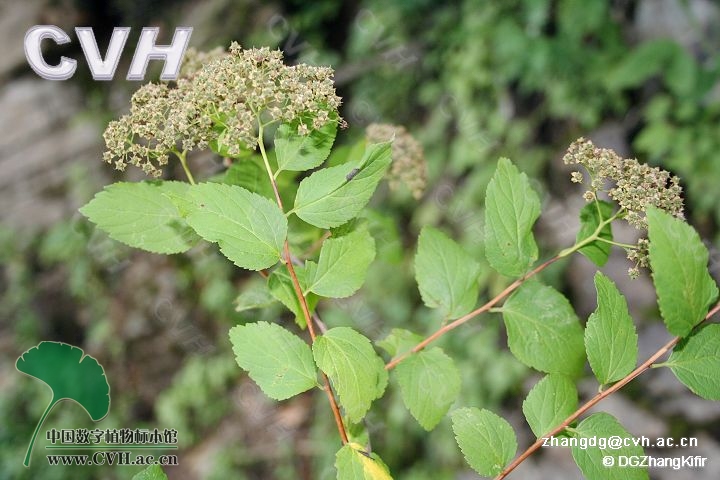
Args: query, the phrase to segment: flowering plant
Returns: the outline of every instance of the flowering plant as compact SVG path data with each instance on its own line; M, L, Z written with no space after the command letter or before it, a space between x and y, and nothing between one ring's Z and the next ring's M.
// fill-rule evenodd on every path
M470 466L482 475L504 478L550 436L630 436L609 414L597 413L581 419L586 411L651 367L666 366L692 391L705 398L719 400L720 327L704 322L717 311L718 288L707 271L708 252L695 231L683 221L681 191L678 178L580 139L569 147L564 163L583 166L590 181L576 242L542 262L532 229L541 212L540 200L527 178L509 159L500 159L486 192L484 255L490 267L510 280L498 295L479 305L479 252L468 252L441 230L426 225L419 235L413 269L424 305L437 311L440 322L425 335L396 328L374 344L385 352L382 357L371 340L352 327L327 327L320 317L324 299L349 297L361 288L376 254L375 240L362 213L382 179L387 176L392 189L406 186L415 198L422 196L426 178L422 147L402 126L372 125L361 142L349 150L332 149L338 127L344 127L329 67L284 66L281 53L265 49L244 50L234 44L227 53L192 54L176 84L146 84L133 97L130 113L107 126L105 159L121 170L132 164L158 179L173 156L180 162L188 181L119 182L108 186L80 211L114 239L140 249L163 254L183 253L202 240L217 244L222 254L240 268L257 272L263 279L262 292L239 298L239 308L257 308L277 300L296 316L296 326L258 321L233 327L228 334L238 363L269 397L281 401L316 388L325 394L340 440L335 464L339 479L389 479L391 471L371 448L362 427L364 417L386 390L397 388L408 410L423 428L431 432L450 411L455 437ZM520 362L546 375L530 391L521 410L538 440L516 458L517 440L508 422L489 410L473 407L452 408L463 384L454 360L433 343L456 328L489 312L502 314L510 351ZM578 252L602 267L614 245L627 251L632 264L630 276L640 275L639 267L651 268L663 322L675 337L638 366L637 334L624 297L613 281L598 271L595 277L598 307L584 325L562 293L534 278L557 260ZM617 450L573 449L573 458L589 479L647 478L647 468L597 467L600 456L641 455L641 446L628 446ZM208 148L230 160L225 173L198 183L191 171L187 153ZM612 224L622 219L648 233L634 245L613 238ZM579 404L576 384L584 375L586 360L599 385L599 393ZM585 182L585 173L573 172L572 182ZM265 144L272 133L274 149ZM671 350L669 360L658 363Z

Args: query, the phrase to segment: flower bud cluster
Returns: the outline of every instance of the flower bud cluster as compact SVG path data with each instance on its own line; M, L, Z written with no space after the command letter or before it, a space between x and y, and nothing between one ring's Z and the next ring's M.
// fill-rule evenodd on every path
M619 205L624 219L631 225L640 230L647 230L646 210L651 206L661 209L679 218L683 218L683 204L682 191L679 178L662 169L639 163L637 159L624 159L612 150L596 147L591 141L581 138L571 144L563 159L565 164L583 166L589 175L589 189L583 194L586 201L594 201L600 192L604 192ZM636 266L629 271L631 277L636 277L639 273L639 267L648 267L648 239L639 239L636 247L628 250L628 257ZM582 172L576 171L571 173L571 180L576 183L583 183L586 179Z
M611 150L597 147L590 141L580 138L571 145L564 157L565 164L580 165L586 168L590 176L590 187L587 198L591 200L596 196L598 191L605 191L627 212L625 218L629 223L639 229L646 229L647 225L644 213L650 205L656 207L678 217L683 217L683 208L682 189L679 183L679 178L659 168L640 163L635 159L624 159ZM572 181L579 183L584 180L582 172L572 172Z
M212 141L228 145L229 155L237 155L244 149L256 149L258 124L289 123L296 125L300 134L306 134L330 121L345 124L338 114L341 99L335 93L332 68L304 65L288 66L284 64L282 52L265 48L244 50L235 42L227 53L217 49L207 53L189 52L178 79L174 84L146 84L133 95L130 113L109 124L104 134L107 149L102 158L121 171L129 164L142 168L149 175L160 176L160 167L168 163L168 154L207 148Z

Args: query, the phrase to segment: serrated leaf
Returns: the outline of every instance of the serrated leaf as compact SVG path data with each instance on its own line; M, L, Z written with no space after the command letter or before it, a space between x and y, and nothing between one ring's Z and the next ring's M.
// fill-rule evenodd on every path
M615 449L607 447L603 449L586 445L591 441L602 439L609 442L615 437L632 441L633 438L614 417L606 413L597 413L590 416L579 423L574 432L579 442L585 443L587 448L572 445L571 449L573 458L587 480L645 480L649 478L647 468L622 465L618 459L622 456L624 460L632 456L643 456L643 448L632 444ZM607 457L613 457L613 466L606 466L602 460Z
M230 339L237 363L244 369L268 397L278 400L284 400L317 386L317 375L310 347L300 338L278 325L265 322L234 326L229 333Z
M30 463L30 458L37 434L51 410L62 400L71 400L83 408L93 421L99 421L107 415L110 407L110 388L103 368L94 357L85 354L82 349L60 342L43 341L22 354L16 361L17 370L46 384L52 392L52 397L37 425L33 436L29 444L24 461L26 468Z
M268 278L267 286L272 296L278 300L290 310L295 316L296 323L302 328L306 328L306 323L303 311L295 291L290 275L285 269L275 269ZM295 266L294 269L300 285L303 290L306 283L306 273L304 267L299 266ZM318 296L312 293L306 294L306 301L311 314L319 300Z
M256 193L274 201L274 193L267 173L264 168L252 159L246 159L235 162L231 165L224 174L221 181L226 184L239 186L251 192Z
M720 354L720 324L709 324L703 326L676 346L666 364L673 372L681 383L688 387L692 392L701 397L710 400L720 400Z
M475 306L479 292L478 277L480 273L480 265L455 242L440 231L431 227L423 227L418 240L418 248L415 258L415 276L423 302L430 308L439 308L443 315L450 319L457 318L469 312Z
M278 172L283 170L298 171L305 171L319 166L329 155L336 136L337 126L336 121L329 121L322 128L312 130L306 135L298 135L297 124L283 124L279 126L275 134L274 142L278 168Z
M141 471L132 477L132 480L168 480L167 476L159 465L152 465Z
M579 242L589 237L595 232L602 221L610 218L613 214L613 205L604 201L597 201L597 203L593 202L586 205L580 210L580 228L577 235L576 241ZM611 244L597 240L577 250L598 266L606 265L611 249ZM602 228L597 236L608 241L613 241L612 224L610 223Z
M456 399L460 391L461 383L460 374L452 359L439 348L433 348L412 355L397 366L395 374L399 384L403 401L413 416L425 430L430 431L440 422Z
M244 286L243 290L234 301L236 312L240 312L268 307L277 301L270 291L266 283L259 281L254 281Z
M355 217L368 202L391 162L391 143L369 144L362 158L357 161L319 170L303 180L298 188L293 211L300 218L308 223L321 228L329 228L338 226Z
M321 296L333 298L343 298L354 294L362 285L365 279L368 268L375 257L375 242L365 226L351 232L337 238L331 237L323 242L317 264L310 261L306 262L307 280L307 291L311 291Z
M282 248L287 235L287 220L276 204L264 197L237 186L213 183L204 183L190 187L189 194L194 207L186 217L188 224L202 237L208 241L218 243L221 252L237 266L251 270L260 270L273 266L280 260Z
M471 407L456 410L451 414L454 433L458 444L468 464L478 473L483 476L496 476L508 465L515 455L517 450L517 442L514 430L507 421L488 410Z
M182 217L175 204L168 195L185 196L189 187L185 182L138 182L134 183L120 182L108 185L87 204L80 209L81 213L112 238L129 246L155 253L169 254L185 252L197 242L198 238Z
M528 366L547 373L557 373L575 377L582 371L585 357L583 331L576 313L566 298L553 288L534 281L524 283L505 303L502 309L503 317L507 330L509 347L514 356Z
M337 327L329 330L321 336L317 337L312 348L315 361L319 368L328 375L344 409L347 417L353 422L359 422L370 408L373 400L381 397L387 384L387 373L384 368L384 363L375 351L367 338L349 327Z
M390 333L382 340L376 342L377 345L393 357L395 357L410 350L424 339L423 337L408 330L397 328L393 328Z
M490 265L501 274L512 277L518 277L524 274L538 258L538 249L531 229L540 214L540 199L531 187L527 176L519 171L507 158L500 158L497 169L488 186L485 203L485 253Z
M335 466L337 470L337 480L392 480L386 466L375 453L368 453L363 450L362 446L356 443L348 443L337 452Z
M577 409L578 403L578 392L573 382L566 376L558 374L550 374L541 379L531 390L522 405L523 414L536 437L540 438L559 425Z
M674 335L683 337L688 335L693 328L702 321L718 294L718 289L707 268L709 254L698 234L691 226L681 220L655 208L649 208L647 212L648 234L650 242L649 255L653 281L656 289L660 311L668 330Z
M354 161L362 157L367 146L367 141L363 138L362 138L350 144L337 145L332 150L325 164L329 167L337 166L345 163Z
M595 276L595 285L597 292L597 308L587 321L585 333L585 345L590 365L596 377L601 385L605 385L621 379L635 368L638 352L638 338L633 321L629 313L626 300L611 280L598 271Z

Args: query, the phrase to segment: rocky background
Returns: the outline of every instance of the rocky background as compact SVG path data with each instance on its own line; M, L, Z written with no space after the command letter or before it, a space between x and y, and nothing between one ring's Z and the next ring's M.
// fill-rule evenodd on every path
M167 469L170 479L240 478L255 479L332 478L332 426L322 414L323 399L309 394L281 404L267 400L234 364L225 333L231 325L261 316L283 316L282 311L236 313L231 302L249 280L226 264L210 247L167 258L131 251L94 231L76 212L105 183L122 178L100 161L104 124L128 107L134 84L123 79L141 26L159 26L166 41L174 26L194 26L191 45L204 49L240 41L243 45L281 47L289 61L332 64L344 103L343 115L357 131L374 120L404 124L425 144L431 185L420 202L381 191L382 207L394 221L400 247L396 266L377 266L374 283L353 299L324 307L327 323L352 321L374 339L398 325L429 329L410 273L388 285L388 272L408 264L420 226L430 223L446 227L470 249L478 249L484 190L498 155L510 156L536 179L546 201L538 231L545 254L572 243L583 201L559 159L568 143L582 134L621 153L667 167L682 176L688 193L688 218L709 242L712 274L720 274L718 244L720 160L720 6L708 0L512 1L501 7L468 0L436 4L430 0L319 2L201 1L139 1L27 0L0 4L0 284L0 478L129 479L138 467L94 468L46 467L37 444L32 470L21 467L26 443L45 404L47 392L15 371L15 358L42 339L78 344L105 366L112 390L112 409L102 427L178 428L181 467ZM666 369L651 371L600 405L638 436L697 436L700 446L691 453L710 458L705 470L652 470L652 479L720 479L720 405L693 397ZM531 441L518 405L537 378L509 357L496 324L475 325L443 347L456 351L466 377L462 401L501 410L512 419L522 447ZM477 479L463 464L446 422L430 435L418 431L396 398L390 398L370 418L378 449L400 479ZM77 44L49 51L78 59L78 72L69 82L50 82L37 77L26 63L21 43L26 29L37 24L56 24L70 33L75 26L93 26L103 52L113 26L132 26L133 32L113 83L93 83ZM650 277L629 281L625 256L618 252L603 271L617 281L639 326L640 358L646 358L669 338L658 318ZM591 264L582 257L551 270L546 279L567 292L583 319L596 307ZM567 450L547 448L517 470L512 479L581 479ZM45 427L93 428L88 419L68 405L54 412ZM207 174L222 170L221 159L205 154L191 160ZM503 280L488 277L486 288L492 294ZM661 449L650 454L675 457L683 451ZM595 386L588 382L581 393L592 396ZM631 239L634 231L616 231L616 236Z

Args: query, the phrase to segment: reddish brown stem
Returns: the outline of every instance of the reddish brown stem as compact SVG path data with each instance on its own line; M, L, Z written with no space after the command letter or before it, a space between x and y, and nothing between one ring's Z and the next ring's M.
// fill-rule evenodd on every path
M284 250L283 254L286 266L292 281L293 287L301 307L312 342L315 341L316 335L313 320L304 294L296 274L293 264L293 257L290 251L287 238L284 243ZM324 386L323 390L326 392L343 445L348 444L348 438L339 407L335 398L329 379L325 373L321 371L321 375L323 379ZM262 122L260 125L258 143L275 197L277 204L281 211L284 211L280 194L264 148Z
M300 303L309 333L314 343L316 336L313 319L308 306L294 268L288 242L286 240L284 246L284 254L287 268L291 278L296 295ZM324 391L326 392L343 445L348 444L348 439L346 431L339 408L332 389L329 379L325 373L321 371L321 375L324 382Z
M411 355L418 352L423 349L428 345L450 331L492 308L499 302L510 294L527 280L537 274L562 257L557 256L548 260L529 272L524 276L516 280L496 296L485 304L473 311L443 326L419 343L409 351L397 356L385 365L385 370L390 370Z
M608 396L617 391L647 370L659 359L674 347L683 337L675 337L665 344L649 358L629 374L606 390L599 393L592 398L566 419L557 427L539 439L529 447L500 473L494 480L502 480L525 460L542 446L544 442L544 438L552 437L560 433L583 414L598 403ZM720 302L706 315L704 321L710 318L720 310Z

